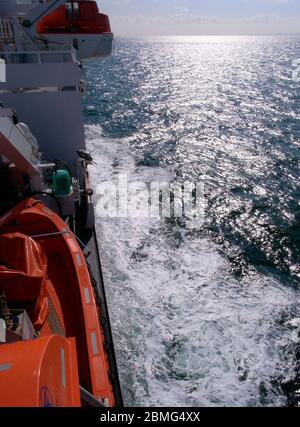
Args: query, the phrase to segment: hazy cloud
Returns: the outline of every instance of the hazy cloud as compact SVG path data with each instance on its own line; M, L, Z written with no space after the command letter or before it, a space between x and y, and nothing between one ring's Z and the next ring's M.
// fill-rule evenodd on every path
M255 34L300 33L300 0L102 0L100 4L101 9L110 14L113 30L116 34L125 35L173 35L216 34Z

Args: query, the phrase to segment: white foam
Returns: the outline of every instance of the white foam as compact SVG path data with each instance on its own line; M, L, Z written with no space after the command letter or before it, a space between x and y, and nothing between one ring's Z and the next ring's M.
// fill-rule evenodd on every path
M172 227L162 221L154 219L98 219L97 223L105 283L107 291L122 384L127 405L168 406L206 406L285 405L285 397L273 388L272 380L280 377L293 378L296 363L292 353L293 335L288 325L282 324L279 320L299 298L299 293L282 285L276 280L255 273L240 281L231 276L226 261L222 258L214 244L179 227ZM89 147L98 164L92 168L92 177L95 185L103 180L112 179L118 173L127 173L133 179L150 180L158 177L170 179L169 171L163 168L137 167L130 146L126 140L112 140L101 137L101 127L89 125L87 132ZM268 395L264 400L260 396L263 389Z

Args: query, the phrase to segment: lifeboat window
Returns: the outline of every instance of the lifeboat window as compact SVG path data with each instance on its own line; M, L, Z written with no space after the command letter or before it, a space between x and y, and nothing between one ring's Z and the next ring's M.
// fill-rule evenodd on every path
M72 17L72 4L70 3L66 3L66 13L67 19L71 19Z
M73 13L74 19L80 18L79 17L79 6L78 2L74 2L73 5Z
M67 19L78 19L79 17L79 6L78 2L67 2L66 5L66 13Z

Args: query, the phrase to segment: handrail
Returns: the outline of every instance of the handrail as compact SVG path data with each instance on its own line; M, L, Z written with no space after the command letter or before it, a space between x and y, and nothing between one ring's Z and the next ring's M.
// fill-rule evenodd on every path
M93 407L100 407L105 408L106 406L94 396L81 386L80 387L80 397L82 401Z
M0 50L0 56L4 58L7 62L7 64L14 63L13 57L14 59L22 58L31 57L35 59L28 63L44 63L44 57L55 59L57 55L58 56L64 55L68 55L69 59L67 62L73 62L77 61L76 55L73 49L68 50L42 50L28 51L24 50L20 51L8 50L4 51ZM21 63L25 63L22 60ZM47 63L50 61L46 61L45 63Z
M74 53L72 49L68 50L40 50L28 51L24 50L20 51L16 51L12 50L8 51L9 50L4 51L0 51L0 54L2 55L6 54L21 55L31 54L30 55L34 54L38 55L49 54L55 54L60 53L58 54Z

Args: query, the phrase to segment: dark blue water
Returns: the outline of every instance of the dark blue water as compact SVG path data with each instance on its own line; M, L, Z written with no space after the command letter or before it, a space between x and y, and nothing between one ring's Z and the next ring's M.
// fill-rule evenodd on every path
M125 400L128 405L172 405L296 406L299 400L300 378L299 360L300 348L297 328L300 324L300 198L299 175L300 147L300 84L292 80L292 61L300 57L300 37L174 37L170 38L117 39L113 56L102 63L91 61L86 63L87 91L84 108L89 144L98 162L93 171L95 184L125 172L131 180L204 181L206 205L205 224L200 230L189 230L183 221L116 219L98 219L102 256Z

